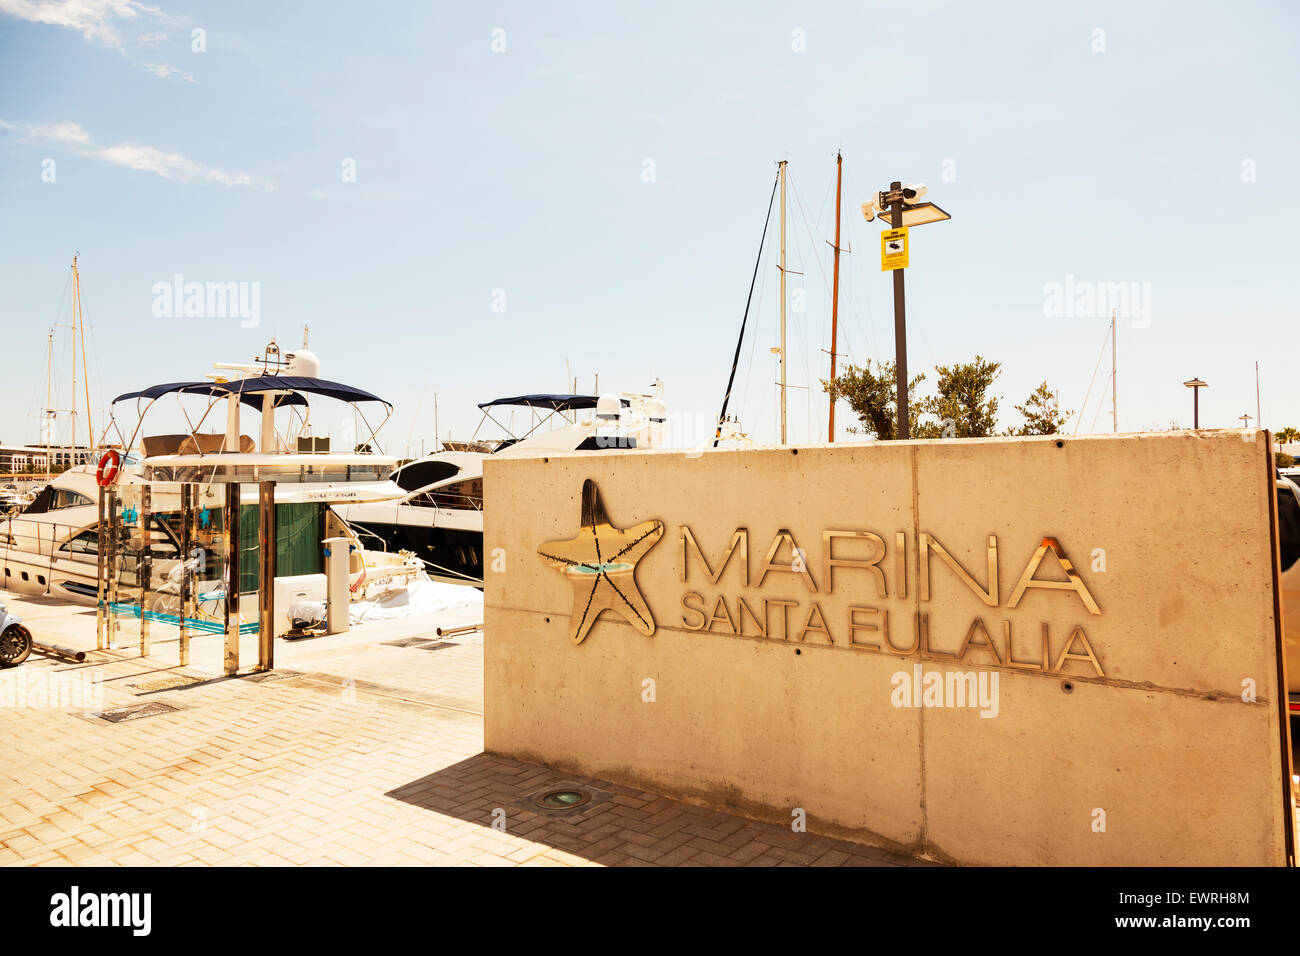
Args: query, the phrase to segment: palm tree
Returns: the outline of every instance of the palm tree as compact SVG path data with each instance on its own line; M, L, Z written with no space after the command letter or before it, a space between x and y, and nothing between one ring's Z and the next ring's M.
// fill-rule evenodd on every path
M1290 444L1300 439L1300 431L1293 427L1288 426L1278 431L1277 436L1277 440L1279 444Z

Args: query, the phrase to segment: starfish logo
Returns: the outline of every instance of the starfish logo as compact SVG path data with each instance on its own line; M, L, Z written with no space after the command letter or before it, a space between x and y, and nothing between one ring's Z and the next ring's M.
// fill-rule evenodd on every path
M624 529L613 527L594 480L586 479L582 491L581 527L575 538L546 542L537 552L543 560L566 577L574 592L571 639L575 645L582 642L602 611L612 610L622 615L633 627L646 636L654 635L655 627L653 616L635 582L635 565L662 537L665 528L661 520L649 520Z

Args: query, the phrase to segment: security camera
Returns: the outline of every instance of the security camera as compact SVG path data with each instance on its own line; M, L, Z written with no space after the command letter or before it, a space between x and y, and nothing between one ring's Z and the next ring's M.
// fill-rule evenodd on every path
M873 221L877 215L883 214L887 207L883 193L875 192L869 201L862 204L862 212L865 220L869 222Z
M904 200L909 203L917 201L928 191L924 184L908 184L904 186L902 191Z

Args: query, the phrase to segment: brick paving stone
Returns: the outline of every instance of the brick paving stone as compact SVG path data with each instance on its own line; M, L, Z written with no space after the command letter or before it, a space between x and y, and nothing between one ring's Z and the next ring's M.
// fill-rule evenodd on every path
M842 851L834 850L829 850L816 859L811 865L817 867L839 866L850 859L850 855Z
M664 854L658 861L659 865L664 866L677 866L697 855L699 851L688 844L684 844Z
M4 714L10 743L0 758L0 865L301 865L464 866L815 865L883 866L913 862L893 852L816 836L683 802L632 786L553 770L482 752L482 637L436 653L358 643L358 628L342 641L284 649L281 666L308 676L282 681L219 680L139 695L128 685L175 674L175 645L157 641L158 656L142 661L127 647L91 654L87 665L103 678L106 708L156 701L179 708L165 715L115 724L52 707L13 709ZM518 804L545 787L567 782L612 795L581 813L550 815L525 810ZM492 828L496 807L506 810L506 830ZM196 665L183 672L200 677L216 676ZM63 668L35 658L25 666ZM345 694L344 678L357 682Z
M664 856L666 851L660 850L653 846L647 846L629 842L623 845L622 850L626 855L636 859L651 863L657 862Z
M766 852L770 855L784 862L788 862L803 865L809 865L812 861L812 855L806 852L800 853L791 851L782 847L772 847Z
M623 829L617 832L620 837L631 845L654 846L659 841L654 836L634 830L627 829Z
M691 846L702 852L707 852L718 856L725 857L730 853L732 848L706 837L696 836L689 840L685 845Z

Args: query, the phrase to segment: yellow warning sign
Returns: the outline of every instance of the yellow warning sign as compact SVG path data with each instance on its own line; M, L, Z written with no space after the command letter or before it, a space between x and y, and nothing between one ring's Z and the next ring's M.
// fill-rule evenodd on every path
M881 232L881 266L883 272L908 267L909 263L908 240L908 227L895 228Z

